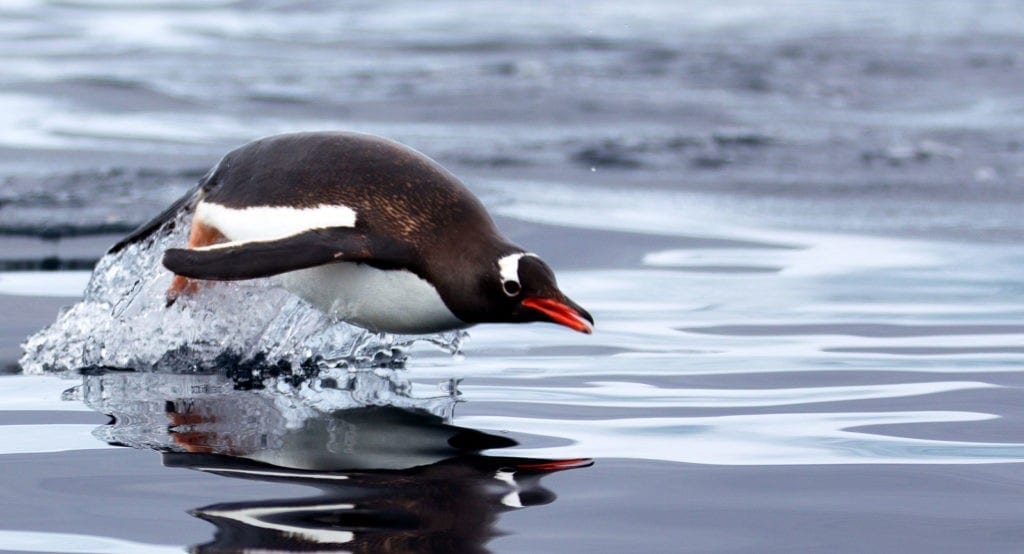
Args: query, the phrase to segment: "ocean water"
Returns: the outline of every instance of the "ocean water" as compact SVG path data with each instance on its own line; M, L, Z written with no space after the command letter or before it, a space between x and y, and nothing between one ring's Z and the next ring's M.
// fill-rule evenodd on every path
M209 2L20 0L0 5L0 371L0 550L43 552L245 551L568 552L1018 551L1024 532L1020 495L1024 487L1024 142L1024 5L994 1L601 2L355 3L255 0ZM145 252L101 266L147 277L123 306L116 295L63 312L61 334L37 335L90 288L90 271L111 243L185 192L226 150L262 135L308 129L346 129L386 135L416 147L454 171L483 200L509 237L549 260L563 289L596 317L592 337L545 325L476 327L465 337L377 338L325 320L266 283L207 290L205 299L234 313L155 312L162 275ZM327 358L331 367L254 362L237 351Z

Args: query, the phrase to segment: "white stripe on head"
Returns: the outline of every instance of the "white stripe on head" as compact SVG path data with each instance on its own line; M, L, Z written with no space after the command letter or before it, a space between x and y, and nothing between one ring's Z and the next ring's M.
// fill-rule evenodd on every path
M197 204L195 215L196 220L216 229L231 241L273 240L297 234L314 229L333 227L354 227L356 222L356 212L347 206L323 204L308 208L297 208L278 206L260 206L237 209L206 201Z
M520 259L526 256L536 256L535 254L523 252L519 252L502 257L498 261L499 273L503 282L512 281L519 284L519 274L518 272Z

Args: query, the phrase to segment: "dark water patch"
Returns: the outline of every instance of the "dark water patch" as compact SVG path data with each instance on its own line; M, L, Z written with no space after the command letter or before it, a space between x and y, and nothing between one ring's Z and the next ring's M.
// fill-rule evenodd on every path
M100 202L109 202L122 207L125 200L140 200L155 187L171 185L194 184L210 168L186 168L171 170L141 167L137 168L115 167L105 169L101 168L60 173L25 175L9 175L4 178L0 199L5 207L84 207Z
M226 486L219 477L193 472L171 472L159 466L152 453L123 448L109 449L3 455L4 471L0 473L0 502L8 506L18 505L18 510L5 510L6 528L45 532L55 532L54 521L60 521L59 532L132 539L153 543L176 544L206 540L210 533L209 525L188 515L186 511L206 499L221 497L256 500L276 493L283 496L305 494L305 487L269 484L261 490ZM144 501L136 496L141 488L157 492ZM56 544L50 544L51 550L60 549Z
M128 233L137 227L136 222L103 223L29 224L14 225L0 223L0 236L15 237L35 237L47 240L54 240L66 238L116 234L120 235Z
M10 175L4 179L0 193L0 236L18 236L51 239L109 234L123 234L132 230L151 215L157 213L196 182L208 169L189 168L171 169L114 167L109 169L96 169L37 175Z
M517 63L514 61L502 61L498 62L488 63L482 66L482 70L486 73L502 76L513 76L521 73L523 69L521 64Z
M771 136L752 132L720 132L712 135L703 145L699 152L689 158L689 166L696 169L719 169L736 164L749 164L766 156L764 150L778 145L779 141Z
M307 106L316 103L312 100L301 96L278 93L262 93L254 92L246 95L246 99L254 102L275 105L298 105Z
M75 411L53 411L31 410L2 410L0 414L0 426L7 425L43 425L76 424L100 424L109 418L93 412Z
M1010 68L1018 66L1021 62L1021 57L1011 52L975 52L970 55L967 60L967 64L973 67L980 68Z
M722 168L730 164L731 162L729 158L719 155L700 154L692 158L690 163L692 168L699 169L717 169Z
M114 234L87 234L75 237L49 237L42 233L33 233L29 236L0 236L0 266L10 269L44 269L48 267L70 268L72 266L88 269L114 244L123 236L121 232Z
M779 141L771 136L750 132L735 132L721 131L708 136L696 136L679 135L664 137L632 138L606 138L596 142L587 142L577 145L569 143L569 159L576 164L586 167L616 169L663 168L688 163L692 168L715 169L736 163L746 163L761 156L764 149L778 145Z
M897 167L912 163L923 163L935 160L955 161L961 154L959 149L933 141L923 141L916 144L893 145L881 148L874 148L862 152L861 158L866 164L883 163Z
M634 150L614 141L606 141L601 144L580 149L572 154L571 158L575 163L586 166L615 169L635 169L644 165L642 161L636 154Z
M723 148L760 148L772 145L777 143L776 139L767 135L756 133L746 132L728 133L722 132L713 134L711 138L712 142L717 146Z
M532 166L534 162L528 158L506 155L489 155L473 156L467 155L458 157L454 160L461 165L478 168L518 168Z
M899 79L927 75L927 71L919 64L905 59L890 59L869 59L861 63L861 72L865 75L874 78L895 78Z
M891 550L894 546L915 551L974 551L980 543L1012 552L1021 535L1015 512L1024 483L1017 465L964 466L854 465L779 467L724 467L603 459L587 472L566 472L551 480L579 494L564 495L547 510L518 512L513 519L515 528L531 528L586 512L587 537L604 552L669 552L684 544L692 551L720 551L781 553L828 550L845 553ZM516 533L496 540L492 546L498 552L527 552L539 544L527 534ZM573 551L579 536L569 529L545 536L542 548L554 552ZM616 479L620 472L637 476L633 482ZM689 498L687 503L670 502L671 498ZM595 483L603 484L598 492L593 489Z
M710 51L699 51L689 56L680 70L687 78L691 85L716 87L745 94L762 94L778 90L783 86L777 62L771 58L756 52L716 50Z
M1024 334L1024 325L1005 324L916 325L869 323L819 323L813 324L747 325L721 325L717 326L680 328L679 330L692 333L734 336L796 336L819 335L837 335L879 338L896 337L915 337L976 335Z
M678 265L674 264L669 267L675 270L698 273L746 274L769 273L777 273L781 271L785 268L781 266L764 266L742 265Z
M99 258L62 258L54 256L35 259L0 259L0 271L51 271L74 270L92 270L95 266Z
M417 53L460 54L471 53L475 55L513 52L519 54L525 54L533 52L600 52L634 48L636 43L634 42L594 36L579 35L571 36L553 36L529 38L517 38L513 36L489 38L474 38L464 39L456 34L445 38L428 41L404 41L400 43L399 49Z
M677 61L684 55L680 49L657 45L640 46L629 51L621 69L624 74L631 74L655 77L666 77L677 65Z

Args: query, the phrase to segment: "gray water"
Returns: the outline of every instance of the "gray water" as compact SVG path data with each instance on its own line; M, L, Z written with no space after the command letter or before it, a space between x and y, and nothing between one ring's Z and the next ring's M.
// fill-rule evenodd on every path
M1024 204L1024 5L997 1L569 2L531 6L493 1L422 3L71 1L16 0L0 5L0 369L33 369L18 345L82 296L92 265L115 239L178 197L228 149L259 136L293 130L346 129L387 135L444 163L481 197L509 237L541 255L556 269L562 288L596 317L593 337L545 325L475 327L457 355L418 341L370 370L280 374L236 362L238 372L90 370L83 375L0 376L0 548L10 551L98 552L280 550L567 552L1019 551L1023 527L1024 387ZM142 325L103 355L125 360L157 331ZM48 346L46 359L80 359L81 351Z

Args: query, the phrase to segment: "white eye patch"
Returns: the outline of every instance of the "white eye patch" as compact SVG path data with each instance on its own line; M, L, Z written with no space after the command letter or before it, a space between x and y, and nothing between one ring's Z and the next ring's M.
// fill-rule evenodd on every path
M521 289L519 278L519 263L521 259L526 256L536 256L531 253L520 252L505 256L498 260L498 267L503 286L507 294L513 296ZM514 283L514 286L506 286L507 283ZM514 290L514 292L510 294L509 290Z

